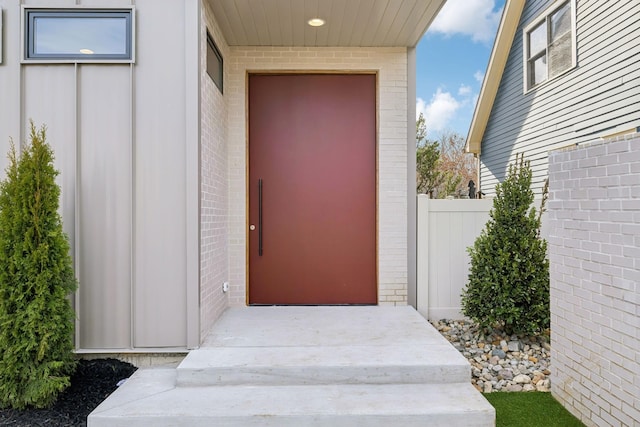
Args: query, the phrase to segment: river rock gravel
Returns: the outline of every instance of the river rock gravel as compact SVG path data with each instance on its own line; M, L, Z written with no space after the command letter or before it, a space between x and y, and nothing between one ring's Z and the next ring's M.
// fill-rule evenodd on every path
M550 391L550 335L548 331L538 336L527 337L507 336L499 330L494 330L489 333L485 333L473 323L463 320L452 320L445 319L438 321L432 321L433 326L460 352L468 359L471 365L472 375L471 381L475 388L484 393L500 391L518 392L525 391L533 391L546 392Z

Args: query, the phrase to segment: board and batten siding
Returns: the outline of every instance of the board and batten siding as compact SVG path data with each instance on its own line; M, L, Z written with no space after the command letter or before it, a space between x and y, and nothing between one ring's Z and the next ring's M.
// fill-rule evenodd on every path
M76 346L79 351L152 351L195 346L199 344L198 278L199 160L199 80L186 77L199 74L200 4L198 0L177 1L171 0L0 0L3 16L3 61L0 67L0 153L8 153L10 137L17 143L26 139L30 119L48 127L48 140L54 149L62 194L60 207L66 232L69 236L79 289L74 300L77 315ZM22 5L68 8L78 7L136 7L136 64L20 64ZM0 154L0 167L4 170L7 162L4 154Z
M523 153L532 166L534 187L538 193L547 175L548 151L593 140L593 139L640 127L640 3L636 0L615 1L582 0L576 2L577 50L577 66L565 74L551 80L523 94L523 29L542 14L555 1L527 1L514 39L482 142L480 161L480 179L482 192L495 194L495 185L503 180L510 162L514 161L517 153Z

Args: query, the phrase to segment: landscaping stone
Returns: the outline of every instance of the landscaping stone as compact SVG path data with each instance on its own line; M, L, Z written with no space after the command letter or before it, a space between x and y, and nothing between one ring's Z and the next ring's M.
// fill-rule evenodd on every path
M501 379L506 380L508 381L513 379L513 371L512 373L511 369L508 368L501 371L500 372L499 377L501 377Z
M508 344L508 351L511 352L519 352L520 348L521 350L521 345L520 341L510 341Z
M506 353L500 348L496 349L494 349L491 354L501 359L503 359L506 357Z
M470 322L462 320L444 320L431 322L442 335L470 361L472 374L471 381L475 388L484 393L503 391L516 392L538 391L545 392L550 392L550 357L551 347L549 343L549 333L532 337L521 337L505 335L500 331L494 330L487 334Z

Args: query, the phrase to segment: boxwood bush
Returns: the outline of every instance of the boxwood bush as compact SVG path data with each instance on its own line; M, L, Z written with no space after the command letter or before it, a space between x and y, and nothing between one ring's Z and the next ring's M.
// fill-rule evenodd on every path
M508 334L524 335L538 333L548 328L550 321L549 296L549 263L546 256L547 242L540 237L541 217L547 195L546 184L543 193L542 205L538 213L533 206L534 194L531 188L532 172L529 163L521 156L517 156L515 163L509 166L508 174L504 181L496 186L496 192L489 220L481 234L469 249L471 264L468 283L462 294L462 313L484 328L501 328Z

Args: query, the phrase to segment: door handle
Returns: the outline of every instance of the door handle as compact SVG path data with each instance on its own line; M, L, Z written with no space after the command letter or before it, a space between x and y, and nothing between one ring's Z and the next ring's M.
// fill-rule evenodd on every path
M262 232L263 228L263 180L259 178L258 183L258 207L259 211L258 226L258 248L259 256L263 256L263 236Z

